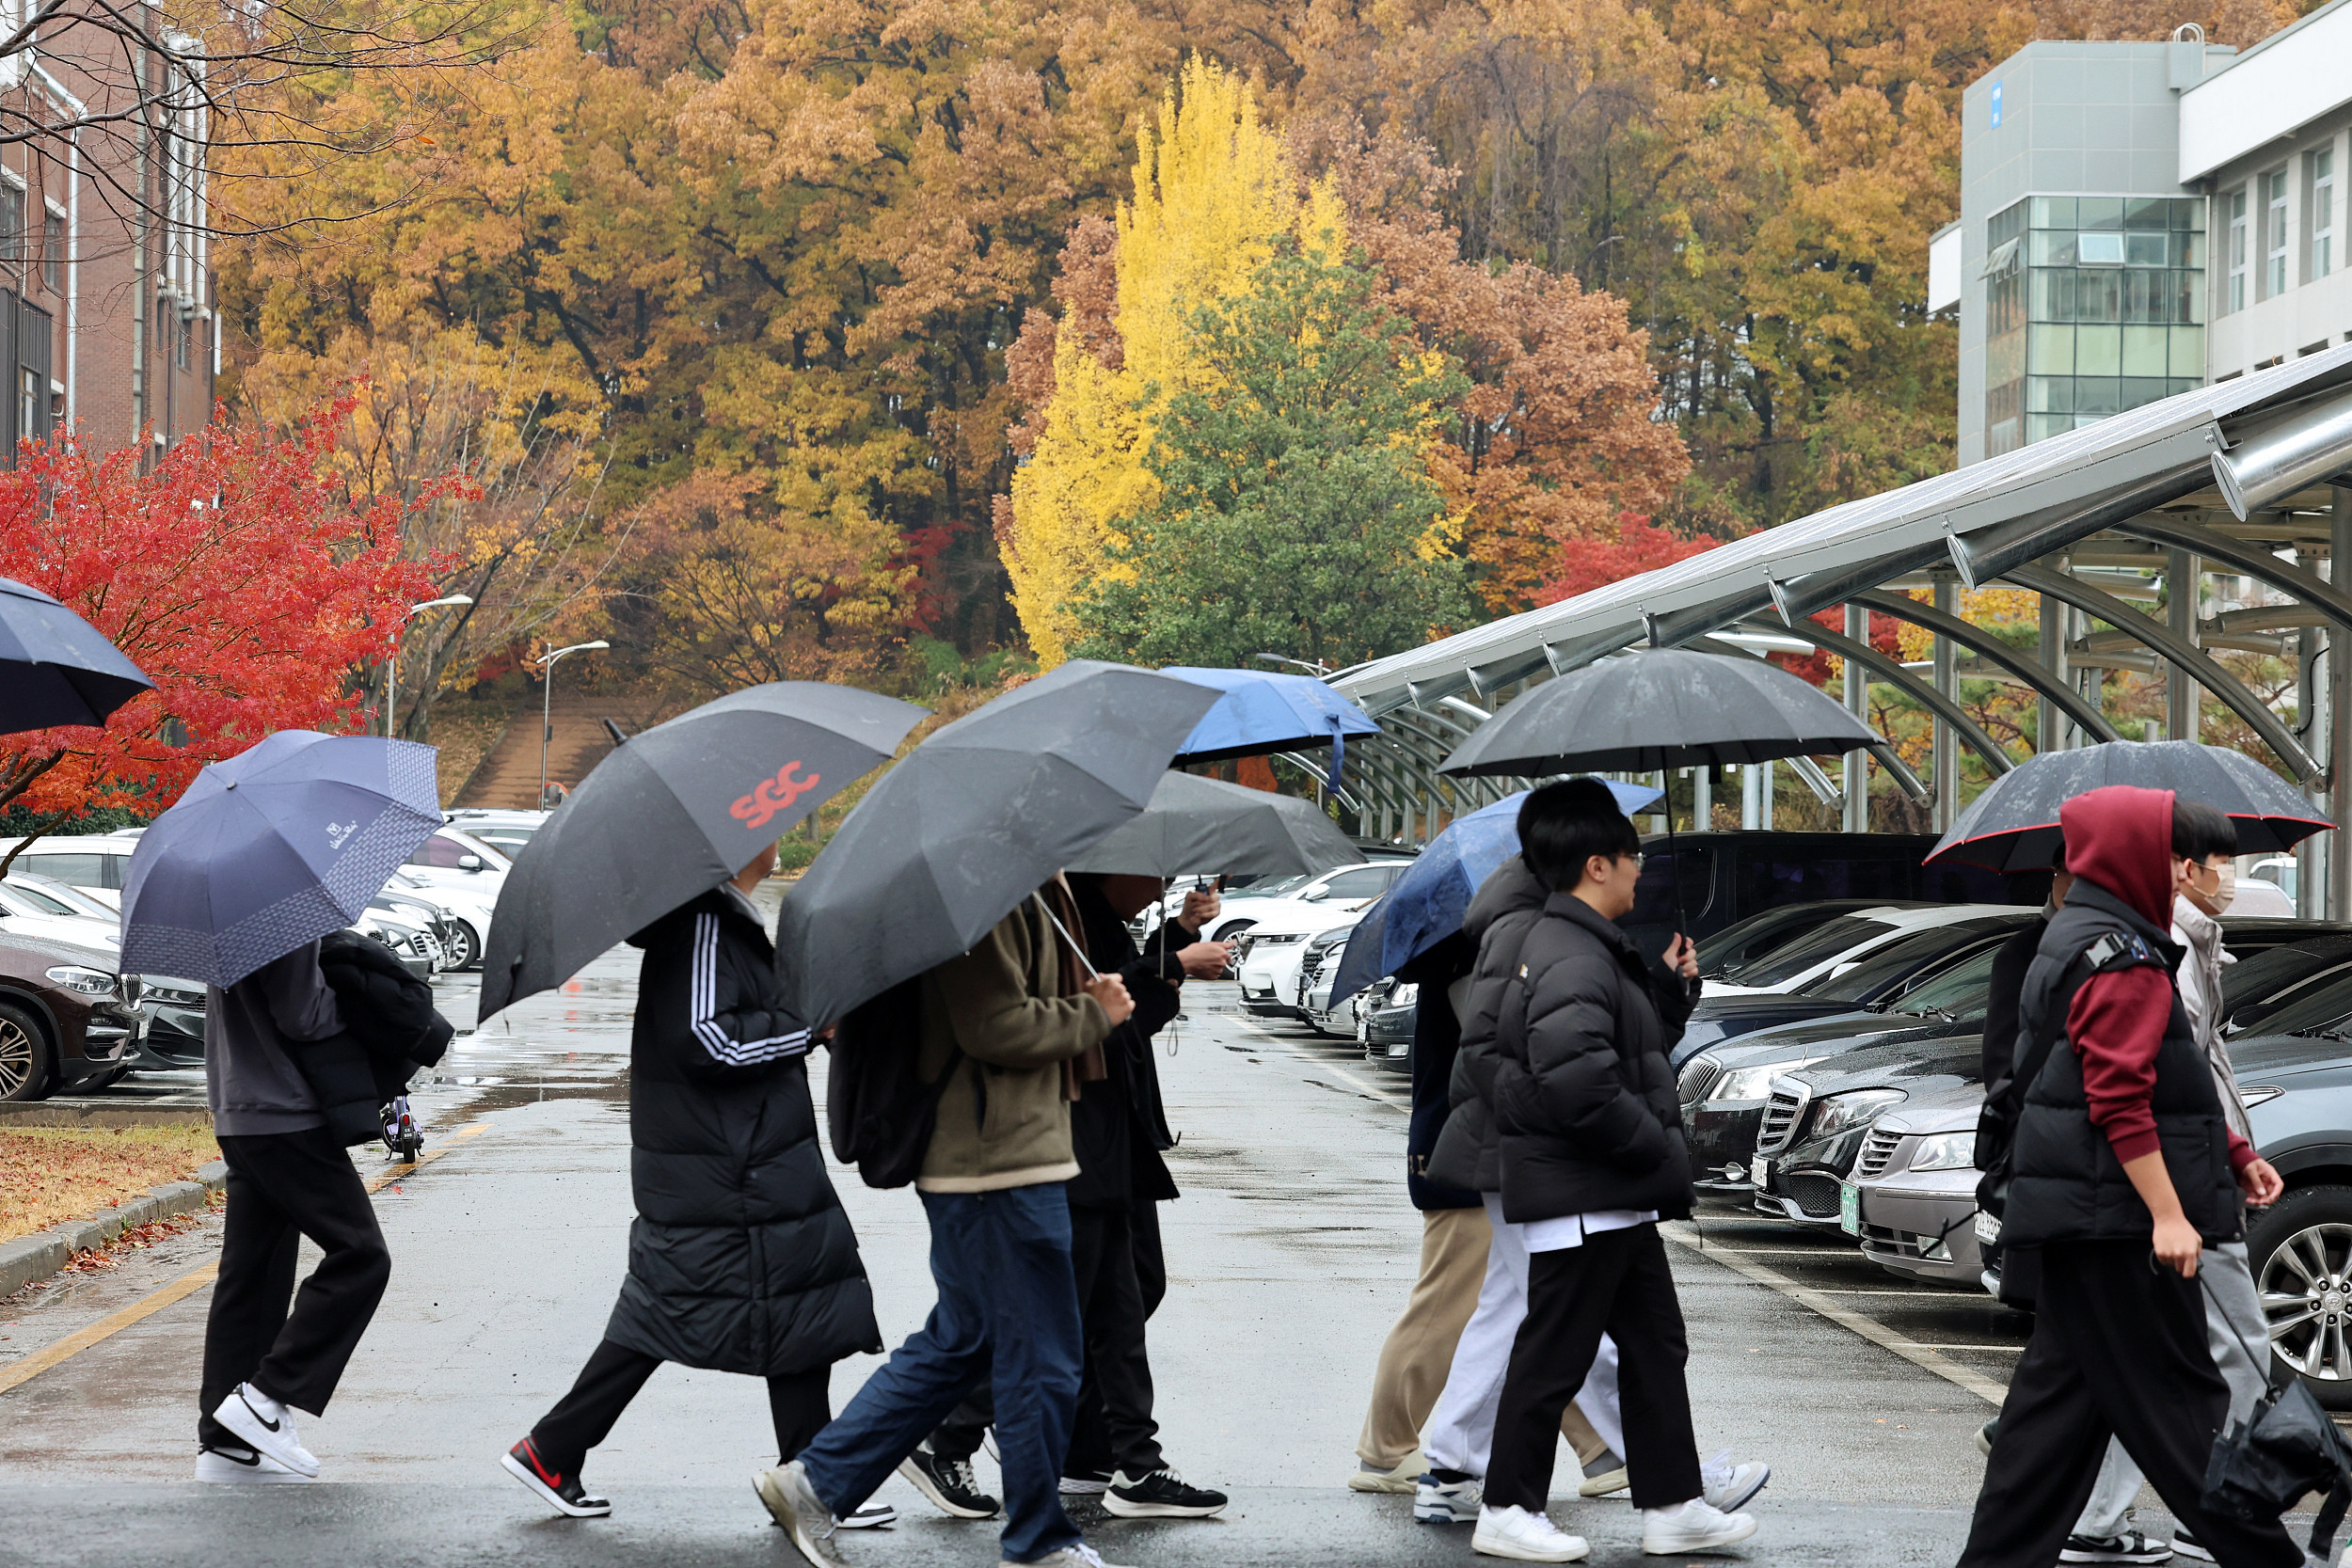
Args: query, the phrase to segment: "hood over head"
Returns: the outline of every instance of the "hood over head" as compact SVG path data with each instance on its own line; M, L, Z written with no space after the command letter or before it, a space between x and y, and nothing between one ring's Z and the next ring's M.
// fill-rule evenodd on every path
M1473 941L1482 941L1487 929L1504 915L1515 911L1541 911L1549 894L1518 854L1503 861L1478 888L1465 912L1464 929Z
M2171 841L2174 792L2111 784L2073 798L2060 806L2060 820L2067 847L2067 869L2074 876L2098 885L2160 929L2169 929L2172 922Z

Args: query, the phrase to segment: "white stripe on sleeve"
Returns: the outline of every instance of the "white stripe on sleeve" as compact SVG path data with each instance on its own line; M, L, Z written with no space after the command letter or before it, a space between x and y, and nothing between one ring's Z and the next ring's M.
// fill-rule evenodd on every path
M716 1020L716 962L719 942L719 916L709 911L697 913L690 966L690 1028L709 1056L723 1067L755 1065L806 1053L811 1048L810 1034L806 1028L758 1040L736 1041Z

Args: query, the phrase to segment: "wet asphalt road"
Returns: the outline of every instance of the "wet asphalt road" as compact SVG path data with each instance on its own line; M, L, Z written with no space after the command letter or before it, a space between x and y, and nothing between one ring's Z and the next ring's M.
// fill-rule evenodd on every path
M199 1289L0 1397L0 1564L313 1562L317 1560L791 1563L745 1481L768 1441L764 1392L755 1380L672 1368L656 1376L588 1471L617 1509L611 1521L548 1520L495 1460L564 1389L599 1334L622 1271L629 1218L625 1067L635 955L624 950L458 1043L417 1101L440 1157L378 1194L396 1269L389 1295L329 1413L303 1429L328 1479L311 1488L199 1488L186 1481L206 1289ZM1232 987L1198 986L1161 1069L1181 1143L1169 1160L1185 1197L1163 1212L1172 1291L1152 1329L1165 1441L1175 1465L1236 1497L1225 1519L1201 1524L1091 1520L1089 1530L1114 1563L1467 1563L1469 1531L1413 1526L1406 1499L1344 1492L1374 1357L1412 1281L1420 1227L1401 1184L1404 1080L1362 1063L1354 1045L1242 1018ZM2024 1322L1966 1292L1926 1291L1884 1274L1836 1240L1723 1211L1677 1231L1675 1260L1692 1342L1691 1382L1701 1446L1771 1460L1774 1481L1756 1506L1765 1528L1731 1560L1830 1564L1947 1563L1956 1553L1981 1471L1971 1435L1991 1411L1984 1400L1697 1250L1716 1247L1936 1348L1977 1379L2005 1380ZM215 1220L107 1274L11 1301L0 1314L0 1371L211 1259ZM920 1208L911 1191L871 1192L842 1175L889 1340L915 1327L931 1302ZM942 1520L897 1480L882 1491L906 1522L846 1544L855 1564L978 1564L995 1560L993 1528ZM1553 1510L1606 1562L1640 1562L1638 1518L1622 1498L1592 1504L1567 1497ZM445 1010L462 1025L471 1015L471 981L445 982ZM835 1371L837 1404L878 1362L858 1357ZM142 1080L143 1097L201 1087Z

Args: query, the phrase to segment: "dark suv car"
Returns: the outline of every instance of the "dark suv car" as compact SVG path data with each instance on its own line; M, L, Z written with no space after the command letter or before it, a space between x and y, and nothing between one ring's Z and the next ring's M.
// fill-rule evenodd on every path
M120 1075L148 1025L135 978L124 979L113 956L68 942L28 936L0 937L0 1101L40 1100L58 1090L103 1085Z

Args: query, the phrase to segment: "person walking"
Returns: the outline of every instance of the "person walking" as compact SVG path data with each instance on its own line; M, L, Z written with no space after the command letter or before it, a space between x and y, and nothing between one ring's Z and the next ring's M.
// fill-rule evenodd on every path
M1072 1257L1073 1224L1065 1186L1077 1173L1069 1112L1083 1079L1101 1079L1101 1047L1135 1006L1118 975L1094 975L1076 942L1077 911L1058 877L1009 913L970 952L930 970L917 980L921 1077L940 1089L935 1119L915 1182L930 1227L930 1265L940 1296L925 1326L908 1338L799 1457L755 1476L758 1495L803 1558L819 1568L835 1568L834 1531L955 1407L983 1370L991 1373L1007 1518L1000 1544L1004 1561L1105 1568L1061 1506L1057 1490L1083 1369L1083 1327Z
M2292 1568L2303 1556L2276 1519L2249 1523L2207 1511L2202 1497L2207 1455L2233 1404L2233 1388L2217 1366L2208 1326L2231 1316L2200 1262L2243 1236L2241 1197L2260 1206L2279 1196L2280 1179L2231 1125L2216 1077L2228 1070L2201 1047L2177 982L2168 942L2175 889L2214 880L2210 856L2235 835L2221 814L2160 791L2111 785L2068 800L2060 814L2074 882L2044 937L2021 995L2018 1078L2026 1086L2015 1133L2002 1228L2005 1258L2034 1255L2036 1323L2003 1403L1962 1568L1990 1568L2057 1560L2090 1497L2110 1437L2116 1437L2202 1552L2242 1568Z
M610 1500L585 1489L581 1465L663 1362L764 1377L781 1459L792 1459L830 1419L829 1377L835 1360L882 1348L854 1232L825 1168L805 1069L812 1033L780 1004L773 950L748 895L774 868L772 845L731 879L664 916L628 939L643 951L630 1062L631 1178L636 1206L627 1275L604 1334L568 1392L502 1458L503 1468L556 1513L578 1517L609 1515Z
M228 1177L222 1251L207 1320L200 1377L198 1481L310 1481L321 1464L300 1442L294 1413L322 1415L389 1282L390 1259L367 1191L295 1060L304 1045L338 1036L343 1027L338 1002L321 968L321 942L313 941L226 988L208 988L205 1027L206 1094ZM306 1236L323 1250L321 1263L294 1292L299 1243Z
M2221 1037L2223 970L2236 961L2223 943L2218 919L2233 899L2237 841L2234 824L2219 811L2194 802L2181 805L2183 826L2172 860L2173 895L2169 937L2182 955L2174 971L2175 989L2200 1050L2213 1073L2216 1094L2233 1141L2251 1147L2252 1127ZM2252 1274L2240 1214L2241 1239L2216 1243L2202 1249L2198 1265L2209 1351L2230 1391L2228 1422L2243 1421L2268 1387L2268 1370L2249 1350L2268 1344L2268 1324ZM2111 1437L2090 1499L2059 1554L2069 1563L2154 1563L2173 1555L2213 1561L2213 1553L2186 1525L2177 1525L2169 1544L2151 1541L2130 1522L2144 1477L2119 1439Z
M1660 984L1617 920L1631 911L1642 861L1636 831L1597 782L1574 779L1532 792L1518 817L1523 859L1549 893L1502 998L1491 1102L1500 1132L1503 1217L1523 1227L1530 1255L1527 1314L1515 1339L1503 1384L1473 1550L1486 1555L1537 1561L1572 1561L1587 1555L1585 1540L1559 1529L1546 1514L1561 1417L1590 1373L1604 1332L1618 1345L1627 1463L1634 1504L1644 1512L1644 1550L1661 1554L1730 1545L1756 1533L1752 1515L1720 1511L1706 1502L1685 1379L1687 1335L1657 1221L1691 1213L1692 1170L1667 1051L1678 1035L1662 1018L1660 992L1695 984L1695 950L1677 933L1663 957L1677 982Z

